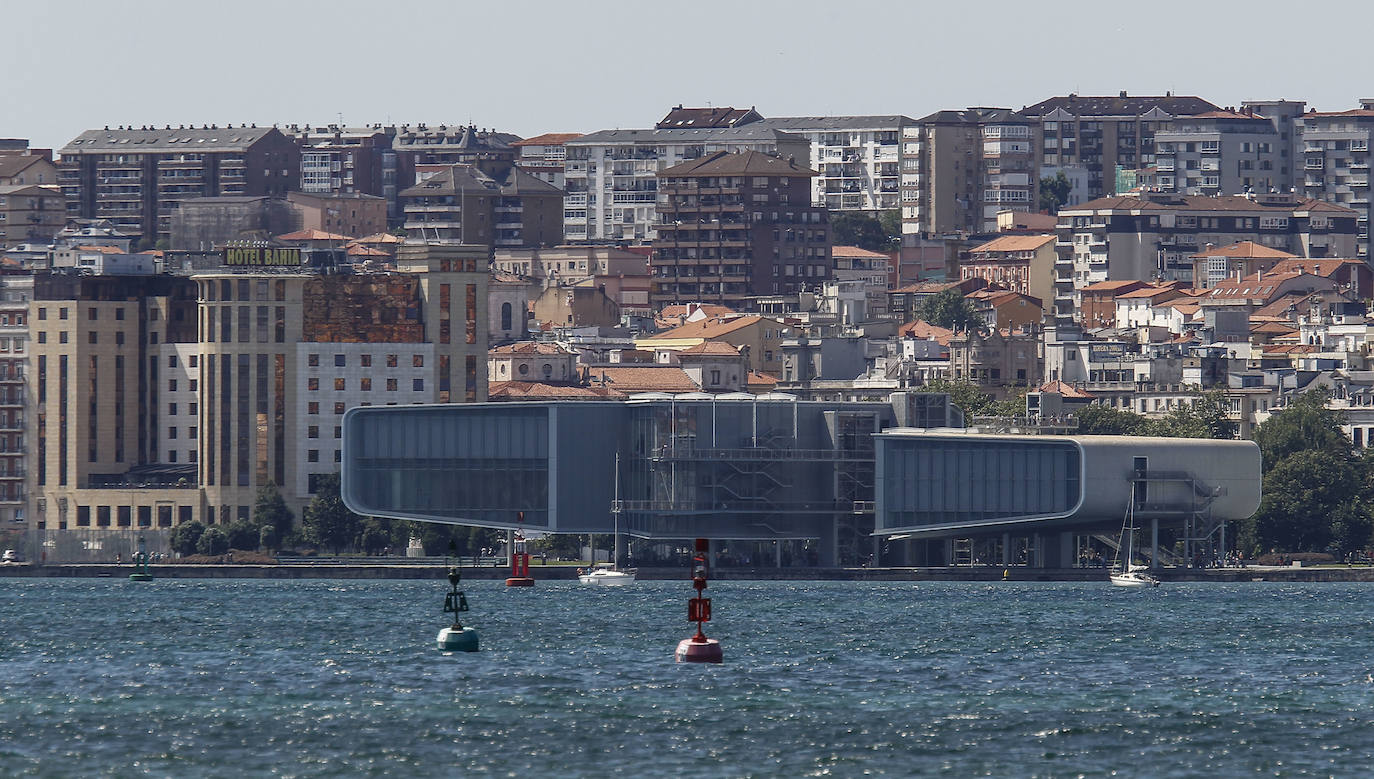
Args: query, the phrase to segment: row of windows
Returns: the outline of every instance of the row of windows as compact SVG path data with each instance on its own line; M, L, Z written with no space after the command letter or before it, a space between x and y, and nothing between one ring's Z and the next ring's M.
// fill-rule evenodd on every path
M307 391L319 391L321 386L319 377L309 377L307 381ZM333 391L346 391L347 380L341 377L333 378ZM372 378L364 377L359 380L359 391L372 391ZM399 380L393 377L385 379L386 391L398 391ZM412 390L418 392L424 391L424 379L415 377L412 381Z
M373 367L373 354L363 354L359 356L360 367ZM316 353L307 354L307 367L318 367L320 363L320 354ZM347 367L347 354L335 354L333 358L335 367ZM399 364L398 354L388 354L385 361L386 367L396 368ZM411 359L411 365L418 368L424 366L424 355L414 354Z

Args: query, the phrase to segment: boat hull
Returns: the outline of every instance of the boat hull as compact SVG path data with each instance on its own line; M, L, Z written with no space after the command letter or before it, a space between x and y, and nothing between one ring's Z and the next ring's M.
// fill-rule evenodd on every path
M636 575L622 572L611 572L609 573L597 573L580 575L578 579L580 583L584 584L606 586L624 586L634 583Z
M1155 587L1159 586L1159 580L1149 575L1136 573L1118 573L1110 575L1111 584L1120 587L1138 588Z

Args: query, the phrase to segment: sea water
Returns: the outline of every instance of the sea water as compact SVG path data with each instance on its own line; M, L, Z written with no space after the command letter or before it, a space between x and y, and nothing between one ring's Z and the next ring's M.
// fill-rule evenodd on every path
M543 581L531 589L508 589L493 581L463 583L472 608L462 619L482 633L480 653L437 652L444 581L157 580L143 585L116 579L0 579L0 776L623 776L628 777L1365 775L1374 762L1374 584L1167 584L1156 590L1116 589L1101 583L712 582L714 620L706 630L724 646L723 666L675 665L672 650L695 629L685 621L690 582L640 582L622 589Z

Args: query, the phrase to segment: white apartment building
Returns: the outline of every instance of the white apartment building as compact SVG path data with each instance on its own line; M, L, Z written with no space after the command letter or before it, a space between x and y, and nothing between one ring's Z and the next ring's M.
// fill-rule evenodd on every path
M1286 192L1292 181L1291 162L1287 157L1287 140L1281 140L1278 127L1265 116L1243 108L1243 111L1221 110L1177 118L1155 133L1157 184L1162 191L1198 195Z
M901 115L878 115L874 116L789 117L763 119L757 123L807 138L810 143L810 166L820 173L813 181L813 202L825 205L830 211L881 211L900 208L902 140L905 129L916 125L915 119Z
M1358 213L1355 256L1368 260L1370 253L1369 233L1370 213L1370 149L1374 134L1374 99L1361 100L1361 108L1340 112L1311 112L1300 117L1300 136L1302 144L1302 177L1298 190L1308 196L1353 209Z
M759 121L740 126L718 128L602 130L566 142L566 160L564 170L564 234L567 241L622 241L642 243L656 238L658 188L657 171L720 151L735 152L756 151L793 159L802 167L810 164L810 141L804 136L780 131Z

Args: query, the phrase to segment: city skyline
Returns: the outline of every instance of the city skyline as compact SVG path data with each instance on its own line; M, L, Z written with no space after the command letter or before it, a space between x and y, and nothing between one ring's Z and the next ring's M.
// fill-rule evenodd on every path
M1227 106L1248 99L1298 99L1319 110L1345 110L1364 98L1358 47L1323 47L1322 69L1335 77L1315 81L1285 53L1299 42L1262 12L1237 16L1227 8L1168 1L1154 5L1153 20L1184 19L1189 29L1225 32L1209 38L1238 41L1234 51L1274 54L1238 61L1218 44L1177 43L1134 25L1126 11L1075 2L1056 4L1052 16L1024 4L982 4L976 17L959 7L819 2L732 4L711 0L687 8L635 7L632 12L608 3L552 8L531 1L495 7L425 3L407 8L393 30L365 17L374 10L355 0L326 4L270 4L261 0L201 9L193 23L175 17L186 7L153 0L137 0L122 7L25 5L9 11L15 29L62 31L61 57L38 36L23 37L0 55L7 72L24 74L4 89L10 118L0 135L27 138L37 147L59 148L82 131L106 125L468 123L526 136L555 131L579 132L648 126L674 104L755 106L764 116L905 114L914 118L939 110L980 104L1017 108L1056 94L1190 94ZM1348 1L1337 5L1353 30L1374 19L1374 8ZM102 80L125 84L121 89L101 89ZM949 77L924 82L925 73ZM373 40L354 45L360 32Z

